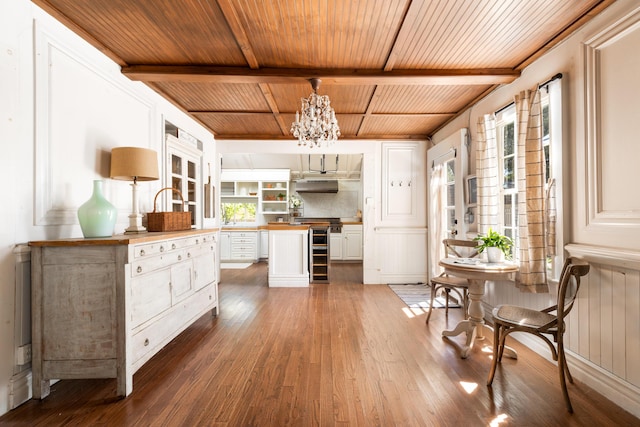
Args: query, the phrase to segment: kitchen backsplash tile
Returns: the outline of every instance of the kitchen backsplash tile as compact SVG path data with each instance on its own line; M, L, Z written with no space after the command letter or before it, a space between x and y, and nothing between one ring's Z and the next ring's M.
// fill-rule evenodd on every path
M356 216L358 209L362 209L362 185L360 181L351 181L339 180L339 189L337 193L330 194L322 193L307 193L298 195L304 202L304 217L336 217L340 218Z

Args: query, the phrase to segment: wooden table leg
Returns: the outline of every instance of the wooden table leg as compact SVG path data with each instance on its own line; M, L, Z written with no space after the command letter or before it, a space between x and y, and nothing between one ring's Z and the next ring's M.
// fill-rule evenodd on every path
M484 321L484 310L482 304L482 298L484 294L485 281L481 280L469 279L469 297L470 301L469 308L469 319L459 322L457 326L452 330L446 330L442 332L442 337L456 336L466 331L466 341L462 348L461 356L463 359L467 358L471 350L476 339L480 340L484 339L483 329Z

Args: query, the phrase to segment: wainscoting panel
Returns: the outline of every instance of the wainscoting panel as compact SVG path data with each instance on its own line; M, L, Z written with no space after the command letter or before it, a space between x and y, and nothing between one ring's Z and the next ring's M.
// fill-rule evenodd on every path
M640 329L640 252L585 245L571 244L565 248L570 256L582 258L592 266L589 273L582 281L576 304L567 321L566 341L569 364L575 377L634 414L640 417ZM515 304L535 308L542 308L554 303L555 288L548 294L532 294L522 293L510 283L488 283L485 300L486 317L490 319L490 310L498 304ZM537 337L515 334L513 336L546 358L550 359L548 348Z
M35 25L36 126L35 217L33 222L37 225L71 225L78 224L76 212L78 207L91 196L91 180L109 178L110 151L114 147L124 145L156 147L155 112L153 104L125 85L126 78L122 76L117 65L87 45L86 51L76 46L72 47L63 39L58 39L50 29L38 21ZM117 185L107 181L104 195L115 205L121 207L120 222L125 222L130 210L130 190L127 185ZM146 194L140 194L140 200L147 200Z
M427 278L427 228L421 228L377 227L375 231L375 239L378 256L377 265L379 265L379 277L380 283L409 283L426 282Z

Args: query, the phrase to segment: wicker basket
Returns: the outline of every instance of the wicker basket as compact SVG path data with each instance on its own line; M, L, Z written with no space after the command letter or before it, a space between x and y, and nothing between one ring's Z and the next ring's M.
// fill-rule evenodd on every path
M175 188L167 187L159 190L154 199L154 208L153 212L147 214L147 230L152 232L163 231L174 231L187 230L191 229L191 212L156 212L156 201L159 194L165 190L171 190L178 193L182 201L182 205L183 211L185 204L184 199L181 192Z

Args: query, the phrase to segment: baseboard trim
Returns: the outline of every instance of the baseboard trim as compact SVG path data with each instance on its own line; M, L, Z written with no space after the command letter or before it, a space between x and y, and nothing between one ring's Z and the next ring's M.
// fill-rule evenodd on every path
M32 398L32 374L31 370L25 370L11 377L9 385L9 410L13 409Z

